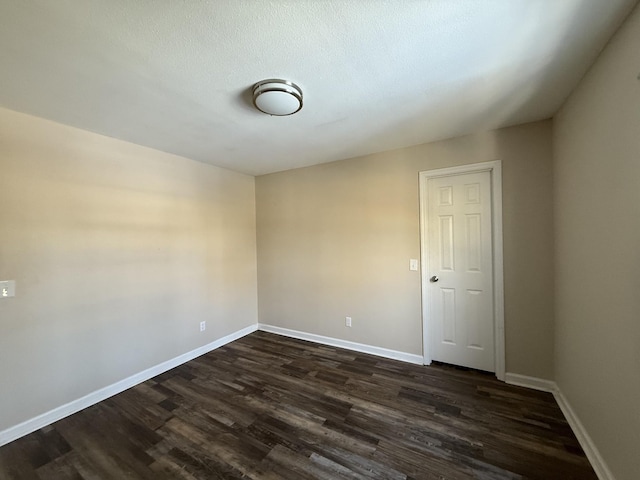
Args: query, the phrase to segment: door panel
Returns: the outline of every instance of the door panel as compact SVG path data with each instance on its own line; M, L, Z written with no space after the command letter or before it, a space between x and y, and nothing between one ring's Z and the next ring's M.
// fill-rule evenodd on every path
M466 261L467 272L481 272L481 264L482 254L481 250L482 246L481 235L481 215L477 214L467 214L465 217L466 249L465 249L467 263Z
M456 344L456 320L455 322L456 314L455 309L456 305L455 298L455 289L442 288L440 289L442 305L442 311L441 315L442 325L442 342L454 345Z
M448 215L446 216L439 216L439 232L438 237L440 249L440 258L439 262L441 271L454 271L454 257L453 220L453 216Z
M427 287L428 331L431 359L488 371L495 371L493 288L492 270L493 266L491 228L491 178L489 172L478 172L441 177L429 178L427 182L428 207L427 224L428 263L429 267L428 277L437 277L437 281L431 281Z

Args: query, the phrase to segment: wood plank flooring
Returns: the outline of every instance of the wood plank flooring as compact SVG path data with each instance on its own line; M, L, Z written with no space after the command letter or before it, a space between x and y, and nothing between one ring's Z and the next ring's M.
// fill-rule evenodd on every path
M552 395L499 383L492 375L445 366L422 367L264 333L256 332L0 448L0 479L371 479L539 479L597 479Z

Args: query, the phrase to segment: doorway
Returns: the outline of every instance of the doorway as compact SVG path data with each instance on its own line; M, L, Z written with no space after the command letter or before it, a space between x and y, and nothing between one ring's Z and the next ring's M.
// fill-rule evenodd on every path
M504 380L505 365L502 224L501 161L482 163L420 172L421 252L422 266L423 362L428 366L433 360L494 372L499 379Z

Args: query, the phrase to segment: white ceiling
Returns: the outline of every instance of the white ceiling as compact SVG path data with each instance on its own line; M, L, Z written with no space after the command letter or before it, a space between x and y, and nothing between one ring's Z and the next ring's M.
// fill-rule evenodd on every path
M56 121L241 172L260 174L336 160L455 136L480 130L552 117L637 0L271 0L0 0L0 105ZM304 109L291 117L269 117L251 107L250 87L257 81L274 77L292 80L304 90Z

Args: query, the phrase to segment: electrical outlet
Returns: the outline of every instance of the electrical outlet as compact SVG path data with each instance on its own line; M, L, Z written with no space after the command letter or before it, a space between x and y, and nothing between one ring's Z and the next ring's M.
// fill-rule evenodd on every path
M200 324L200 331L202 332L206 330L206 321L201 321Z
M352 327L352 318L350 317L345 317L345 323L346 327Z
M15 295L15 281L11 280L7 281L0 281L0 299L5 298L14 297Z

